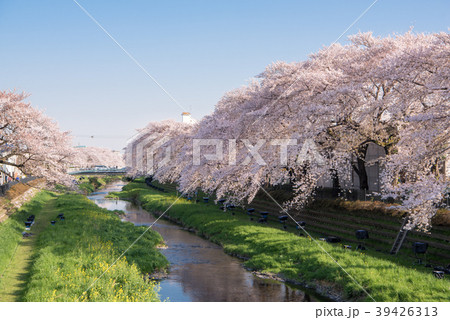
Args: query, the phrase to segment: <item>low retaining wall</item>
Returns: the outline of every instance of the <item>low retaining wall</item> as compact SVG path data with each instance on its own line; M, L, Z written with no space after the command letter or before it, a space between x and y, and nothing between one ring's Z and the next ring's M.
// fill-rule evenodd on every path
M34 182L32 187L28 185L28 189L24 192L18 196L12 199L9 199L5 196L0 199L0 223L6 220L16 209L20 207L26 202L30 200L36 195L44 185L44 181L37 180L39 181ZM23 182L17 182L8 188L8 190L21 183ZM35 178L33 178L23 183L35 180Z

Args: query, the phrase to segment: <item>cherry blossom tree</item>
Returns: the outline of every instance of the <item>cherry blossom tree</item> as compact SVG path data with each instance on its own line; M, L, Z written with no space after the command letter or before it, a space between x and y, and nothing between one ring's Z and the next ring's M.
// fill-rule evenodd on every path
M14 167L21 171L25 175L29 175L37 177L42 177L52 183L63 183L70 184L72 180L66 172L70 163L70 160L73 155L73 150L70 144L71 140L68 132L61 132L56 122L44 115L41 111L34 108L28 103L24 102L28 94L3 91L0 92L0 164L7 165ZM0 168L1 172L8 175L8 173ZM10 161L14 156L17 161Z
M333 130L333 143L348 144L348 149L357 154L359 167L364 158L364 151L369 141L384 147L387 159L379 159L384 165L382 184L385 197L393 197L401 200L400 208L410 213L407 228L426 229L435 213L446 188L445 175L439 174L442 157L448 154L449 129L449 35L445 33L425 35L421 34L415 35L410 32L403 35L384 38L376 38L369 33L352 36L352 45L357 51L355 57L341 67L345 75L343 84L335 88L329 88L332 103L341 105L339 109L343 117L338 130Z
M182 137L188 134L194 126L193 124L179 123L173 120L167 120L159 122L152 122L138 132L128 143L125 149L125 156L128 173L133 176L148 175L152 175L157 174L160 180L166 181L175 179L175 170L174 166L176 163L174 156L180 152L180 148L184 146Z
M120 152L105 148L95 147L75 147L74 149L75 157L73 161L76 166L83 168L88 168L96 166L116 167L121 168L125 166L123 156Z
M449 183L440 172L442 160L449 152L449 33L417 34L410 33L382 38L375 37L370 33L362 33L352 36L348 45L335 44L312 55L306 61L295 63L278 62L271 65L248 85L228 92L217 104L213 113L188 130L163 129L164 125L153 124L139 133L129 153L143 159L151 146L164 137L166 146L172 145L176 152L170 167L156 169L155 176L164 181L177 181L182 191L192 191L199 188L238 203L250 202L263 186L293 183L295 195L285 206L298 208L305 205L322 179L332 178L341 188L351 187L351 169L359 175L361 189L367 189L366 162L365 153L370 142L384 148L386 156L378 160L382 165L383 197L395 197L401 203L400 207L409 213L409 228L426 229ZM161 162L163 154L155 153Z
M410 219L407 228L427 229L430 225L431 218L435 215L444 194L449 185L448 179L442 171L445 158L449 156L450 144L450 110L449 106L450 90L450 35L446 33L429 35L417 35L407 34L402 37L402 50L390 57L386 62L389 67L397 71L395 74L386 72L385 77L389 79L396 79L398 83L395 89L398 93L396 102L388 110L392 120L396 122L399 138L395 151L388 156L383 177L383 185L385 196L399 197L402 201L399 207L410 212Z
M332 72L328 75L310 61L300 63L290 64L280 62L269 66L259 78L248 86L230 92L219 102L214 113L200 122L198 131L193 139L206 139L221 138L227 141L236 141L233 153L226 149L229 145L225 146L226 155L234 154L233 165L227 165L230 159L214 164L203 158L204 165L187 167L180 181L181 188L198 187L210 192L215 191L219 196L225 196L236 202L251 201L264 184L282 184L294 179L299 195L309 195L316 186L308 181L313 178L318 180L322 175L329 172L330 165L311 163L317 160L311 157L308 164L298 158L306 142L316 138L333 120L334 114L323 114L319 121L314 115L324 109L309 103L313 97L323 91L331 81L335 81L339 75ZM262 162L253 157L249 159L249 150L256 150L264 161ZM290 150L285 161L281 161L281 151L284 147ZM325 160L331 163L331 153L324 157L319 157L317 161ZM214 151L210 147L205 153ZM299 197L295 203L302 202ZM328 153L324 148L322 153ZM309 169L305 175L305 168Z

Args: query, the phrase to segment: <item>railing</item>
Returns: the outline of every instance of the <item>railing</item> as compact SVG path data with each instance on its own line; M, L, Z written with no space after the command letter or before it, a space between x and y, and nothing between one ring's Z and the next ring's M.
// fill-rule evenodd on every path
M68 174L72 175L89 174L125 174L127 169L123 168L81 168L76 170L68 172Z

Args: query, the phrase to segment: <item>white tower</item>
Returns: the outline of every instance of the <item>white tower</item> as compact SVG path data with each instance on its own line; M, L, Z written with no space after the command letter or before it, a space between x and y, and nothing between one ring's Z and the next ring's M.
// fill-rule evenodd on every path
M195 120L192 118L190 113L188 112L184 112L180 115L182 115L182 123L193 124L195 123Z

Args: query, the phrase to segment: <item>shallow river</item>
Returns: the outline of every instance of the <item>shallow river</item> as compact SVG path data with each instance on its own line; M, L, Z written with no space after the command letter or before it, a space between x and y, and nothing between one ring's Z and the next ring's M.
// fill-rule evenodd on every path
M152 228L161 234L168 248L161 251L170 262L170 272L168 278L160 281L160 292L161 300L178 301L318 301L323 300L300 288L294 287L277 281L258 278L243 268L241 260L232 257L224 253L221 247L184 230L179 226L166 220L160 219ZM108 199L104 198L109 192L121 190L124 185L121 181L110 185L101 191L92 194L88 197L101 207L111 210L121 210L125 212L124 221L129 221L137 225L150 225L155 221L155 217L144 210L139 206L126 201Z

